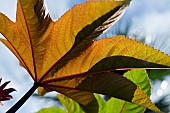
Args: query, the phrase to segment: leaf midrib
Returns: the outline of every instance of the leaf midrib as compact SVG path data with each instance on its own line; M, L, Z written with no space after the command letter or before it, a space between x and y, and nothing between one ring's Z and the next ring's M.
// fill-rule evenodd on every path
M49 80L43 81L42 84L48 84L48 83L60 81L70 79L77 77L89 75L91 74L92 75L105 72L114 72L118 71L122 70L120 71L126 70L130 70L133 68L118 68L120 69L116 68L118 69L110 69L104 70L90 71L92 72L88 71L83 73L77 74L69 75L62 77ZM144 69L142 68L135 68L138 69Z
M46 72L41 78L38 82L40 82L41 84L41 82L45 77L46 76L47 76L50 71L58 64L65 58L68 56L69 56L69 55L73 50L74 52L74 49L80 45L82 41L83 42L86 38L83 38L83 40L79 41L80 42L76 45L73 44L72 48L62 57L55 63L50 67L52 68L48 68L50 69L46 71ZM102 24L103 26L103 23L110 19L110 17L114 15L113 13L111 16L110 16L102 22L99 24L101 25L99 25L95 28L91 30L91 34L90 32L86 37L88 37L95 32L97 28L99 28ZM115 8L111 10L104 15L106 15L114 10ZM120 6L115 7L119 9L118 10L124 5L120 5ZM98 19L94 20L91 24L95 21L99 19L100 17ZM94 42L92 39L92 44ZM101 17L104 16L103 14ZM78 34L80 31L77 33Z
M28 25L27 20L25 15L24 10L21 3L21 0L19 0L19 4L20 4L22 10L21 11L23 15L25 23L27 30L27 32L28 34L31 47L31 51L32 55L31 53L32 57L33 62L32 62L34 67L35 81L36 82L37 82L37 78L36 65L34 55L34 51L32 42L31 38L32 39Z
M3 40L7 39L5 40L11 45L9 46L13 46L12 47L19 57L23 63L26 69L31 76L34 81L34 75L33 77L32 73L26 64L26 63L22 57L21 56L19 52L18 51L7 37L4 36L6 35L4 33L0 33L6 38ZM19 29L15 26L17 25L9 19L10 18L6 18L11 22L12 22L12 23L14 27L13 31L14 30ZM16 54L15 56L17 57ZM3 16L5 16L4 14ZM0 14L1 14L1 13L0 12ZM11 24L11 26L12 26L12 25ZM15 32L16 32L16 31L15 30ZM10 48L9 47L9 49L10 49Z
M123 111L127 102L126 101L122 104L124 105L121 107L120 113L123 113Z
M54 90L58 91L54 88L61 88L74 90L85 91L86 92L97 93L109 96L114 97L110 94L107 94L103 92L94 92L90 90L85 88L86 89L82 88L78 88L77 86L70 87L72 86L67 86L52 84L46 84L42 86L45 88L49 88L47 89L51 90L49 89ZM125 85L120 87L121 90L121 87L124 87L129 85L131 83L129 83ZM119 89L116 90L116 91L117 92ZM58 92L60 92L59 89ZM127 89L130 90L132 89ZM130 80L129 79L129 81L130 81ZM133 82L132 81L132 83L133 83Z
M59 78L49 79L51 80L46 80L40 83L43 84L47 84L53 82L62 81L63 80L72 79L76 77L84 76L92 74L90 75L92 75L100 73L109 72L123 71L127 71L133 69L140 70L145 69L148 70L146 69L150 70L153 69L159 70L166 69L164 70L169 70L170 68L117 68L115 69L116 68L112 69L101 70L93 71L89 72L91 71L89 71L78 74L74 74L65 76Z

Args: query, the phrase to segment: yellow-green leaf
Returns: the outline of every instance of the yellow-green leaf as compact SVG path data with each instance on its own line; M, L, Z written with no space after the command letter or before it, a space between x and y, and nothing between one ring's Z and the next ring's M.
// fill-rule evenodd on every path
M52 21L48 15L45 18L45 11L43 5L43 0L37 0L33 1L27 0L17 0L17 14L15 23L11 21L4 15L0 13L0 32L4 35L7 40L1 39L1 40L16 56L20 61L21 65L27 70L34 80L35 82L39 82L44 87L46 87L42 83L45 77L46 79L63 66L72 58L78 56L81 52L87 48L92 44L94 39L98 37L102 32L108 28L117 21L126 8L126 7L130 0L116 1L88 1L82 4L77 5L63 15L60 19L55 22ZM93 103L95 97L90 92L86 99ZM55 88L55 90L67 95L67 91L64 90L60 88ZM89 105L87 100L83 102L76 98L77 101L84 105ZM68 96L74 99L75 96L69 93ZM70 90L76 94L78 94L74 90ZM58 78L63 76L57 76ZM42 90L38 92L44 92Z
M132 98L135 90L136 90L137 86L127 79L123 77L122 76L122 75L117 74L113 72L105 72L101 73L95 73L83 74L76 77L75 75L73 80L71 77L57 82L53 82L45 85L52 88L54 87L54 88L62 86L63 88L76 89L82 91L86 91L98 93L104 94L119 98L129 101L131 101ZM121 89L121 90L118 89L122 88ZM127 95L124 95L125 94Z
M116 113L133 113L131 112L138 113L143 113L145 111L145 107L140 106L135 104L118 99L114 98L111 98L106 104L106 106L104 110L102 111L104 112L111 113L115 112ZM150 92L151 88L150 83L146 70L133 70L126 72L123 76L129 79L139 87L146 93L148 97L150 96ZM157 111L159 110L155 107L153 108ZM146 102L145 105L147 105L148 106ZM153 103L152 106L154 106ZM135 98L134 96L133 98Z
M139 70L134 69L134 70L129 71L124 74L123 76L130 80L134 83L139 87L149 96L151 95L151 84L146 70L141 69Z
M66 111L60 108L56 107L53 107L49 108L43 108L37 112L35 113L68 113Z
M65 66L56 73L54 74L63 76L62 78L58 78L54 77L48 78L49 80L44 81L43 84L49 87L61 87L86 91L108 95L130 102L132 102L140 105L146 99L142 98L139 104L135 99L138 98L132 98L136 93L140 93L144 97L148 98L146 94L139 88L133 83L127 79L123 77L121 71L117 71L122 69L143 68L168 68L170 64L170 60L169 56L151 47L145 45L136 41L126 38L122 36L118 36L113 38L108 39L104 39L97 41L90 47L79 56L72 60ZM151 106L144 106L149 108ZM107 45L106 47L103 45ZM157 54L157 56L154 55ZM147 102L150 103L150 101Z
M93 93L89 92L76 90L72 89L62 88L53 87L49 88L47 87L45 90L43 87L39 87L38 90L38 95L41 96L42 96L50 91L54 91L53 90L60 92L59 93L65 94L64 95L71 98L82 105L82 108L84 108L84 110L89 112L93 112L97 113L99 108L99 106L95 97Z
M55 90L69 97L87 107L98 106L97 102L93 94L94 92L108 95L144 106L143 104L143 100L147 100L147 95L135 84L126 78L122 76L124 74L118 69L145 68L165 68L170 67L170 58L168 55L164 54L159 51L133 40L120 36L109 39L104 39L97 41L93 41L104 31L117 21L126 8L130 0L123 0L119 1L115 0L107 1L109 0L90 0L78 5L76 5L55 22L52 21L49 15L45 16L45 10L43 6L43 0L17 0L17 11L16 22L10 21L4 14L0 14L0 32L5 36L6 40L0 39L16 56L20 61L22 66L25 67L37 86L39 85L47 91ZM136 95L139 95L146 97L139 101ZM151 109L152 106L145 106ZM99 111L96 108L94 112ZM40 93L44 91L41 89Z
M91 75L94 77L87 77L86 81L84 81L77 87L76 88L80 90L92 91L98 93L109 95L115 97L131 102L142 106L150 109L157 112L160 112L149 99L146 93L150 94L148 87L151 87L146 85L150 84L149 83L146 77L142 74L143 69L141 72L141 75L138 70L134 70L129 72L124 75L125 76L129 79L130 78L139 86L136 86L131 82L126 79L120 75L110 74L112 76L109 76L109 73L101 75L99 74L95 75ZM116 103L112 105L114 108L116 107L116 109L112 111L118 110L116 111L124 111L122 110L128 111L128 108L131 112L132 108L135 111L139 111L137 110L144 111L144 109L139 107L136 105L131 104L127 102L122 101L122 100L113 99L112 98L111 103ZM117 102L118 107L114 106ZM69 84L67 87L71 86L73 84ZM145 83L141 83L141 81L143 82ZM144 73L146 73L145 70ZM143 90L145 90L145 91L141 91ZM85 75L88 76L90 75ZM137 79L139 78L140 80ZM65 83L67 82L62 82ZM141 88L138 87L140 86ZM132 100L127 100L130 99ZM141 89L142 87L142 90Z
M68 112L69 113L86 113L81 109L80 105L71 99L65 96L60 94L59 96L58 94L58 97L60 101L62 104L63 105L64 105Z
M80 104L84 110L84 111L92 113L97 113L99 109L99 106L95 97L93 93L90 92L77 90L64 87L62 88L54 86L51 86L50 89L53 90L58 91L58 92L63 94L66 95L66 96L71 98ZM49 89L48 85L47 88Z
M162 52L153 48L136 41L131 39L126 38L123 36L116 36L112 38L107 38L96 41L86 50L80 55L79 56L75 58L70 60L66 65L52 76L47 78L42 82L45 83L57 81L58 81L58 76L66 77L66 78L74 75L83 73L91 71L95 71L100 69L100 71L105 70L113 70L122 68L129 68L127 69L136 68L164 68L169 69L170 65L170 57Z

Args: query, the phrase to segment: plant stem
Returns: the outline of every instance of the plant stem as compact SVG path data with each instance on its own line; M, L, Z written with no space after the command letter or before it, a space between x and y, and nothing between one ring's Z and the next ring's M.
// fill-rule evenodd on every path
M39 83L34 83L34 84L30 89L18 102L5 113L14 113L23 105L34 92L40 85Z

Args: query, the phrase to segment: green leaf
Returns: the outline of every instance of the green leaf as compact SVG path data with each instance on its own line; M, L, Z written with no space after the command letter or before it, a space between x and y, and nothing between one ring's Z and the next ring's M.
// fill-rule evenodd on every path
M43 108L36 113L68 113L66 111L58 107L52 107L50 108Z
M69 113L86 113L81 109L80 105L71 99L65 96L60 94L59 96L58 94L58 97L60 101L62 104L62 106L63 104L68 112Z
M61 88L51 87L51 89L59 92L65 95L70 98L71 98L80 104L84 110L85 111L93 113L97 113L99 108L99 106L95 97L93 93L85 91L76 90L68 88Z
M77 85L74 89L80 90L83 91L95 92L96 93L107 95L117 98L140 105L141 105L155 111L159 112L159 111L150 100L147 96L147 94L142 91L139 87L129 80L116 72L101 72L96 74L82 75L80 77L80 75L76 77L74 75L74 79L69 78L69 79L58 82L58 84L54 83L57 85L47 84L47 86L55 89L56 87L61 85L63 86L61 87L73 89L70 87L76 83L79 83L79 85ZM80 83L78 81L82 79L85 79ZM69 81L69 85L68 83Z
M97 95L95 95L99 104L99 113L141 113L145 111L145 107L140 106L135 104L133 104L129 102L124 101L116 98L111 98L109 101L105 102L104 101L101 97L102 96L100 96L96 94ZM123 76L134 82L136 84L145 92L146 92L149 97L150 95L150 89L151 91L150 83L146 70L132 70L127 72L126 72Z
M170 70L165 70L161 69L163 70L149 70L147 71L148 73L149 78L152 80L164 80L164 77L170 75Z
M106 102L102 99L100 95L96 94L95 96L98 102L99 106L99 112L97 113L132 113L130 112L138 113L136 112L140 113L144 112L145 108L144 107L121 100L120 99L112 98L107 102ZM150 95L150 88L151 90L149 79L146 70L132 70L127 72L123 75L123 76L132 81L139 86L149 97ZM81 112L83 113L83 109L79 104L75 102L71 99L63 95L59 95L58 97L63 105L64 105L69 113L77 113ZM100 87L99 85L98 87ZM92 113L91 111L90 113Z
M127 101L140 105L142 105L148 108L159 112L153 105L148 98L146 93L139 88L136 84L121 75L124 75L119 70L120 68L125 70L133 68L170 68L170 57L167 55L159 51L133 40L128 39L122 36L118 36L113 38L95 41L95 39L119 19L120 16L124 11L130 0L90 0L78 5L76 5L55 22L53 22L49 16L45 16L45 11L43 5L43 0L17 0L17 14L15 23L11 21L4 15L0 13L0 32L4 35L7 40L0 39L17 57L20 61L22 65L28 72L36 84L38 84L49 92L54 90L66 95L74 100L87 107L91 105L97 106L93 93L99 93L112 96ZM84 94L88 95L82 98ZM151 106L147 106L149 102ZM97 112L97 108L93 111Z
M51 88L56 89L55 87L60 87L78 90L82 91L86 91L94 93L98 93L111 96L117 98L122 99L126 101L141 105L151 103L145 92L141 90L138 86L126 78L122 77L123 73L117 70L128 70L134 68L149 68L149 69L153 68L155 69L160 68L164 68L169 69L170 63L170 57L167 55L153 48L138 42L134 40L129 39L122 36L118 36L108 39L104 39L94 42L92 46L85 51L80 56L73 59L60 70L55 75L61 75L65 76L61 79L50 78L50 80L44 81L45 85ZM140 94L139 98L132 98L135 96L137 97L138 93ZM153 109L149 106L144 106L148 108ZM140 99L140 101L134 100L136 99ZM65 75L70 75L66 76ZM147 101L144 100L149 100Z
M129 102L124 101L119 99L113 98L111 98L106 104L105 110L102 112L109 113L144 113L145 109L145 108L131 103Z
M134 70L136 69L129 71L124 74L123 76L130 80L138 86L149 96L151 95L151 86L149 78L146 70L141 69L139 70Z
M135 104L118 99L114 98L111 98L106 104L107 107L106 107L104 112L109 113L114 113L112 112L119 113L141 113L145 111L145 107L140 106ZM127 72L124 75L122 75L132 81L138 86L149 96L150 96L151 88L150 83L146 70L132 70Z
M99 94L95 94L95 96L99 105L99 112L97 113L104 113L106 106L106 102L105 101ZM109 109L110 109L110 108L109 107Z

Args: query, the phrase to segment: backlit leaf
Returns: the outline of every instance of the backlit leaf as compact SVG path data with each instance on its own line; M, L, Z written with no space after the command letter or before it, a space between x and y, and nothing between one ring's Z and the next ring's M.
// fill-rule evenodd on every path
M136 113L143 113L145 111L145 107L140 106L133 104L129 102L124 101L119 99L113 98L111 98L106 104L107 108L106 106L103 112L110 113L114 113L112 112L119 113L133 113L131 112ZM138 86L146 93L147 93L148 97L150 96L150 91L151 89L149 79L147 74L145 70L132 70L130 71L129 71L122 76L124 76L132 81ZM146 102L145 104L147 105ZM156 107L155 109L157 109Z
M81 108L79 104L74 101L63 95L58 95L58 97L59 99L62 104L63 105L64 105L68 112L69 113L84 113L84 112Z
M18 0L17 7L17 14L16 23L14 23L8 19L4 14L0 14L0 32L4 35L8 42L5 42L6 46L8 44L9 49L16 55L27 70L34 79L36 81L42 80L49 72L51 68L55 67L59 68L67 62L71 57L77 56L76 54L80 52L86 48L92 43L94 38L98 36L112 24L114 23L123 12L125 8L124 4L128 2L128 0L123 1L119 1L105 2L104 1L98 2L86 2L82 4L75 6L61 17L57 22L53 22L48 15L45 18L45 11L43 5L43 0L35 0L34 2L29 0ZM107 7L103 11L103 6Z
M52 107L50 108L43 108L36 113L68 113L66 111L58 107Z
M96 41L94 40L119 19L131 0L123 0L119 1L115 0L90 0L78 5L76 5L55 22L52 21L49 15L45 16L45 10L43 6L43 0L17 0L17 10L16 23L9 20L5 15L0 13L0 33L5 36L6 40L2 39L0 41L6 45L16 56L20 60L20 64L26 69L35 82L35 84L44 88L39 92L43 94L47 91L57 91L71 98L83 106L85 109L96 113L98 110L98 103L93 93L99 93L107 95L140 105L158 111L153 107L145 92L141 90L138 86L128 79L122 76L125 73L119 70L128 70L134 68L148 68L152 69L163 68L169 69L170 65L170 57L167 55L153 48L133 40L120 36L108 39L103 39ZM147 102L151 104L149 106ZM96 109L90 109L94 107Z
M4 35L7 40L7 42L3 41L1 42L5 42L5 44L19 59L21 63L27 70L34 80L37 81L37 75L36 77L37 72L39 74L41 66L43 62L41 59L43 52L41 47L39 45L38 47L38 42L47 29L51 20L47 14L46 18L44 17L45 13L43 7L43 1L41 0L36 0L32 1L28 0L18 0L17 5L17 9L16 22L14 23L11 21L4 15L0 13L0 34L1 32L3 36Z
M58 57L54 60L55 64L52 67L49 64L48 62L43 65L47 66L50 66L51 68L50 69L52 70L48 70L40 80L40 81L45 77L49 78L47 77L53 76L53 73L56 72L62 67L71 59L78 56L81 52L87 48L92 44L94 39L98 37L101 34L108 28L118 20L121 15L124 11L127 5L128 4L124 5L125 3L129 3L129 0L125 0L121 1L113 1L107 2L109 1L88 2L78 5L75 6L59 19L56 23L56 28L53 30L57 29L53 37L55 43L51 43L54 47L49 49L47 52L49 54L46 56L47 60L44 61L46 61L51 58L50 63L54 57ZM104 5L107 8L103 8ZM48 55L50 54L54 55L52 56ZM58 77L62 77L59 74ZM57 48L57 50L52 48Z
M79 56L73 59L57 72L51 77L48 77L46 82L44 79L44 83L48 82L48 79L51 83L51 81L55 81L55 79L58 80L57 77L60 76L64 77L65 76L78 74L86 72L90 69L94 71L102 68L103 70L108 69L127 68L131 69L132 68L166 68L170 67L170 57L167 55L153 48L136 41L131 39L126 38L123 36L116 36L112 38L107 38L96 41L85 51ZM95 68L92 66L96 65Z
M170 70L165 70L161 69L163 70L148 70L148 74L150 79L153 80L164 80L165 76L166 76L170 75Z
M104 31L117 21L126 8L126 7L130 0L116 1L88 1L82 4L77 5L63 15L57 22L53 22L48 15L45 18L45 11L43 5L43 0L37 0L33 1L29 0L18 0L17 5L17 14L15 23L11 21L4 15L0 13L0 32L4 35L7 40L1 39L1 40L16 56L20 61L21 65L26 68L29 73L35 81L41 83L46 78L50 77L55 72L62 67L72 58L78 56L81 52L87 48L92 44L94 39L98 37ZM93 103L94 97L90 92L86 99L90 98L92 98L88 100ZM58 91L67 94L67 92L63 92L62 88L54 88ZM74 96L68 95L70 97L74 99ZM86 105L89 105L88 101L86 100ZM84 102L79 102L84 105ZM41 86L45 87L44 85ZM57 77L63 77L59 76Z
M85 91L81 91L73 89L68 88L64 88L50 87L50 89L57 91L67 96L68 97L72 98L74 100L82 105L82 107L84 110L84 111L92 113L97 113L99 108L99 106L95 97L93 94L93 93ZM47 88L49 88L48 85Z
M55 74L59 75L66 76L60 79L55 78L50 80L44 81L44 84L55 89L54 87L61 87L86 91L92 92L99 93L112 96L127 101L132 102L132 96L139 91L143 95L147 96L141 89L128 80L121 76L120 71L116 71L116 69L146 68L165 68L169 67L169 63L170 59L169 56L153 48L133 40L125 38L122 36L118 36L110 39L104 39L97 41L81 55L72 60L64 67ZM142 105L141 103L137 103L136 100L133 100L134 103ZM106 49L103 45L107 45ZM145 99L142 100L142 96L141 101L142 103ZM98 62L96 61L101 60ZM126 96L123 95L126 94Z

